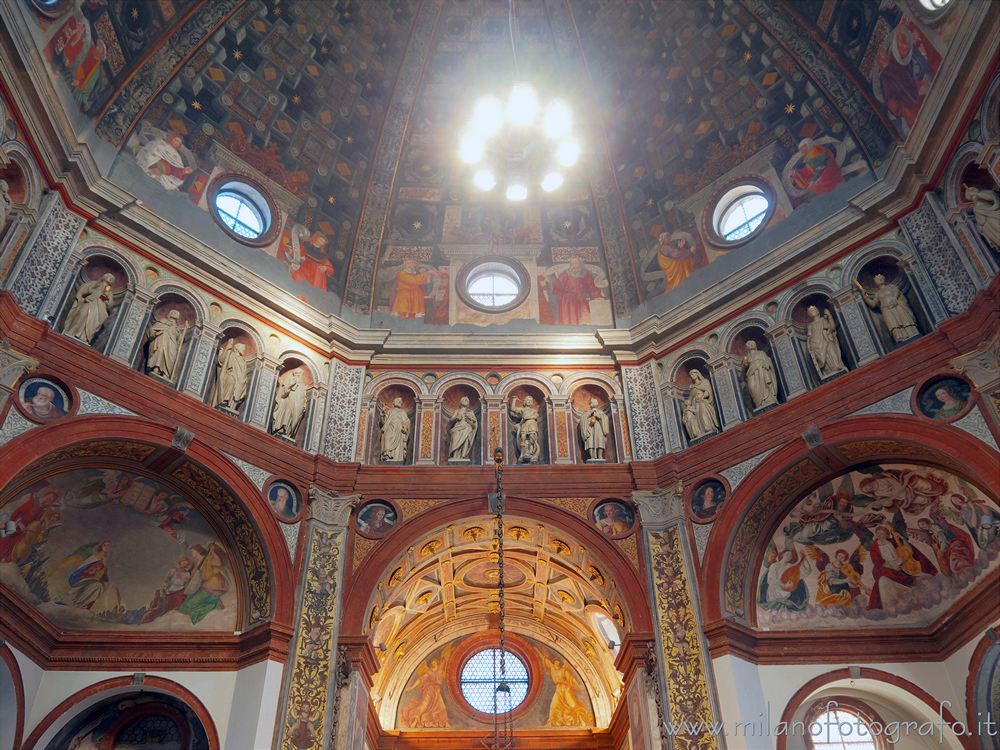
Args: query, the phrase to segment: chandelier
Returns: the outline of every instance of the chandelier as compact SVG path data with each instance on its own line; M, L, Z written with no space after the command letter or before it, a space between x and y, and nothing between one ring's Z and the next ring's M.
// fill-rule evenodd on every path
M503 185L507 199L514 201L525 200L536 186L549 193L563 184L565 169L574 165L580 153L580 144L572 135L572 116L569 106L563 101L554 98L543 105L534 86L521 79L516 53L513 0L509 2L508 16L514 69L514 82L506 101L496 94L485 95L475 103L467 129L460 138L459 155L463 162L472 166L474 186L489 193L498 185Z

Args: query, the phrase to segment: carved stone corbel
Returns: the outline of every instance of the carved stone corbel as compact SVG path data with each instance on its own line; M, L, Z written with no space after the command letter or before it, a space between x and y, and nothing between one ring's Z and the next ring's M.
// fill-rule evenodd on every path
M8 342L0 339L0 411L4 408L9 397L14 392L14 386L22 376L35 370L40 362L11 348Z
M335 491L325 491L312 484L309 489L311 517L325 524L332 526L346 526L352 510L360 500L360 494L341 496Z
M682 481L678 482L667 489L657 488L649 492L632 491L632 500L639 510L641 520L644 526L657 526L666 524L683 518L683 504L682 500L683 488Z

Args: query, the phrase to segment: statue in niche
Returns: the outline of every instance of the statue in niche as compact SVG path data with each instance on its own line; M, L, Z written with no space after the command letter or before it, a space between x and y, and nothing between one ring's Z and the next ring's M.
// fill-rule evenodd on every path
M753 400L755 409L759 409L777 404L777 382L772 361L766 353L759 350L755 341L749 339L746 343L747 353L743 361L748 389Z
M157 376L170 382L174 382L178 374L183 343L188 327L180 323L181 314L179 310L174 309L169 312L166 319L158 319L146 330L146 338L148 345L146 370L148 374Z
M520 399L516 396L511 397L510 411L513 417L519 421L515 433L519 463L537 463L541 455L541 444L539 438L539 430L538 421L540 417L540 411L532 396L528 395L524 399L521 406L516 405Z
M839 341L833 317L828 309L821 314L819 309L814 305L808 308L807 312L811 319L808 325L808 334L807 343L809 352L814 365L821 380L840 372L846 372L847 368L842 361Z
M460 398L459 407L451 418L450 425L449 448L449 461L469 461L474 439L478 431L478 421L473 411L470 407L470 400L466 395Z
M994 248L1000 250L1000 196L995 192L988 190L976 188L964 185L965 197L972 202L972 208L978 231Z
M408 413L403 407L402 397L395 397L391 408L388 409L379 401L381 424L381 447L380 460L384 462L403 463L406 458L406 450L411 429L411 423Z
M599 401L595 398L591 398L589 402L589 409L582 414L579 424L579 431L587 456L587 461L604 461L609 431L609 419L607 413L599 407Z
M247 394L247 366L244 357L246 347L244 343L236 343L234 339L230 339L224 348L220 349L217 361L217 375L210 394L210 405L215 408L219 408L235 413Z
M694 369L690 373L692 381L691 389L683 410L682 420L691 440L695 440L719 432L719 426L715 411L713 390L710 381L704 377L700 370Z
M303 381L303 370L298 368L287 374L284 381L279 381L273 409L272 418L271 434L283 438L287 441L294 441L306 409L306 386Z
M873 278L877 288L874 293L863 288L860 283L856 282L863 295L863 299L870 308L880 310L887 326L896 342L902 342L920 334L915 317L905 297L899 288L893 283L887 283L885 276L877 273Z
M13 202L9 194L9 184L4 180L0 180L0 231L4 228L8 217L13 206Z
M110 273L106 273L98 279L83 283L76 292L73 304L64 323L62 333L89 345L101 330L113 309L114 303L112 291L115 277Z

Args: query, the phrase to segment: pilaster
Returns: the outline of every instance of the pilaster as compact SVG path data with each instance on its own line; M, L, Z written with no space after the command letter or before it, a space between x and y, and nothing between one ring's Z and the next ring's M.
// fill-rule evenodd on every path
M742 423L748 418L746 407L741 396L740 379L740 373L742 366L740 359L729 353L724 353L707 362L710 372L709 376L713 382L716 400L722 421L722 430L725 431Z
M574 428L569 395L557 394L548 397L550 420L552 427L551 434L554 439L549 452L551 464L571 464L577 462L578 442Z
M436 461L437 448L440 442L439 428L440 420L440 404L437 394L422 394L417 397L417 408L414 419L417 431L414 437L414 465L434 465Z
M768 329L767 334L772 342L777 361L775 363L782 379L787 401L808 391L808 377L803 363L797 354L793 339L794 334L792 324L786 321L777 324Z
M847 339L846 343L851 350L858 368L878 359L882 352L866 323L860 307L863 303L860 298L860 292L849 287L843 289L832 297L838 307L846 327Z

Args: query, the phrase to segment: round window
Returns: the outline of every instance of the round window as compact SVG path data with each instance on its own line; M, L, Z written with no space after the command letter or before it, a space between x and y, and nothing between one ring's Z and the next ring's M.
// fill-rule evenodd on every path
M273 239L274 218L275 214L272 203L258 187L246 181L230 179L217 183L210 192L210 202L214 209L213 214L215 219L229 235L243 243L257 245L266 244Z
M714 232L714 240L721 245L736 245L748 240L762 230L773 213L774 202L762 186L756 183L749 182L734 187L726 191L718 200L712 217L712 228Z
M524 301L528 292L528 278L526 270L519 264L512 260L504 258L484 258L469 263L460 271L456 280L456 288L461 299L469 306L480 311L497 313L514 309Z
M497 648L490 648L475 653L463 666L459 681L463 696L472 708L485 714L500 714L510 712L524 701L528 693L529 685L528 672L524 663L509 650L502 652ZM501 652L504 656L504 668L505 676L501 677Z

